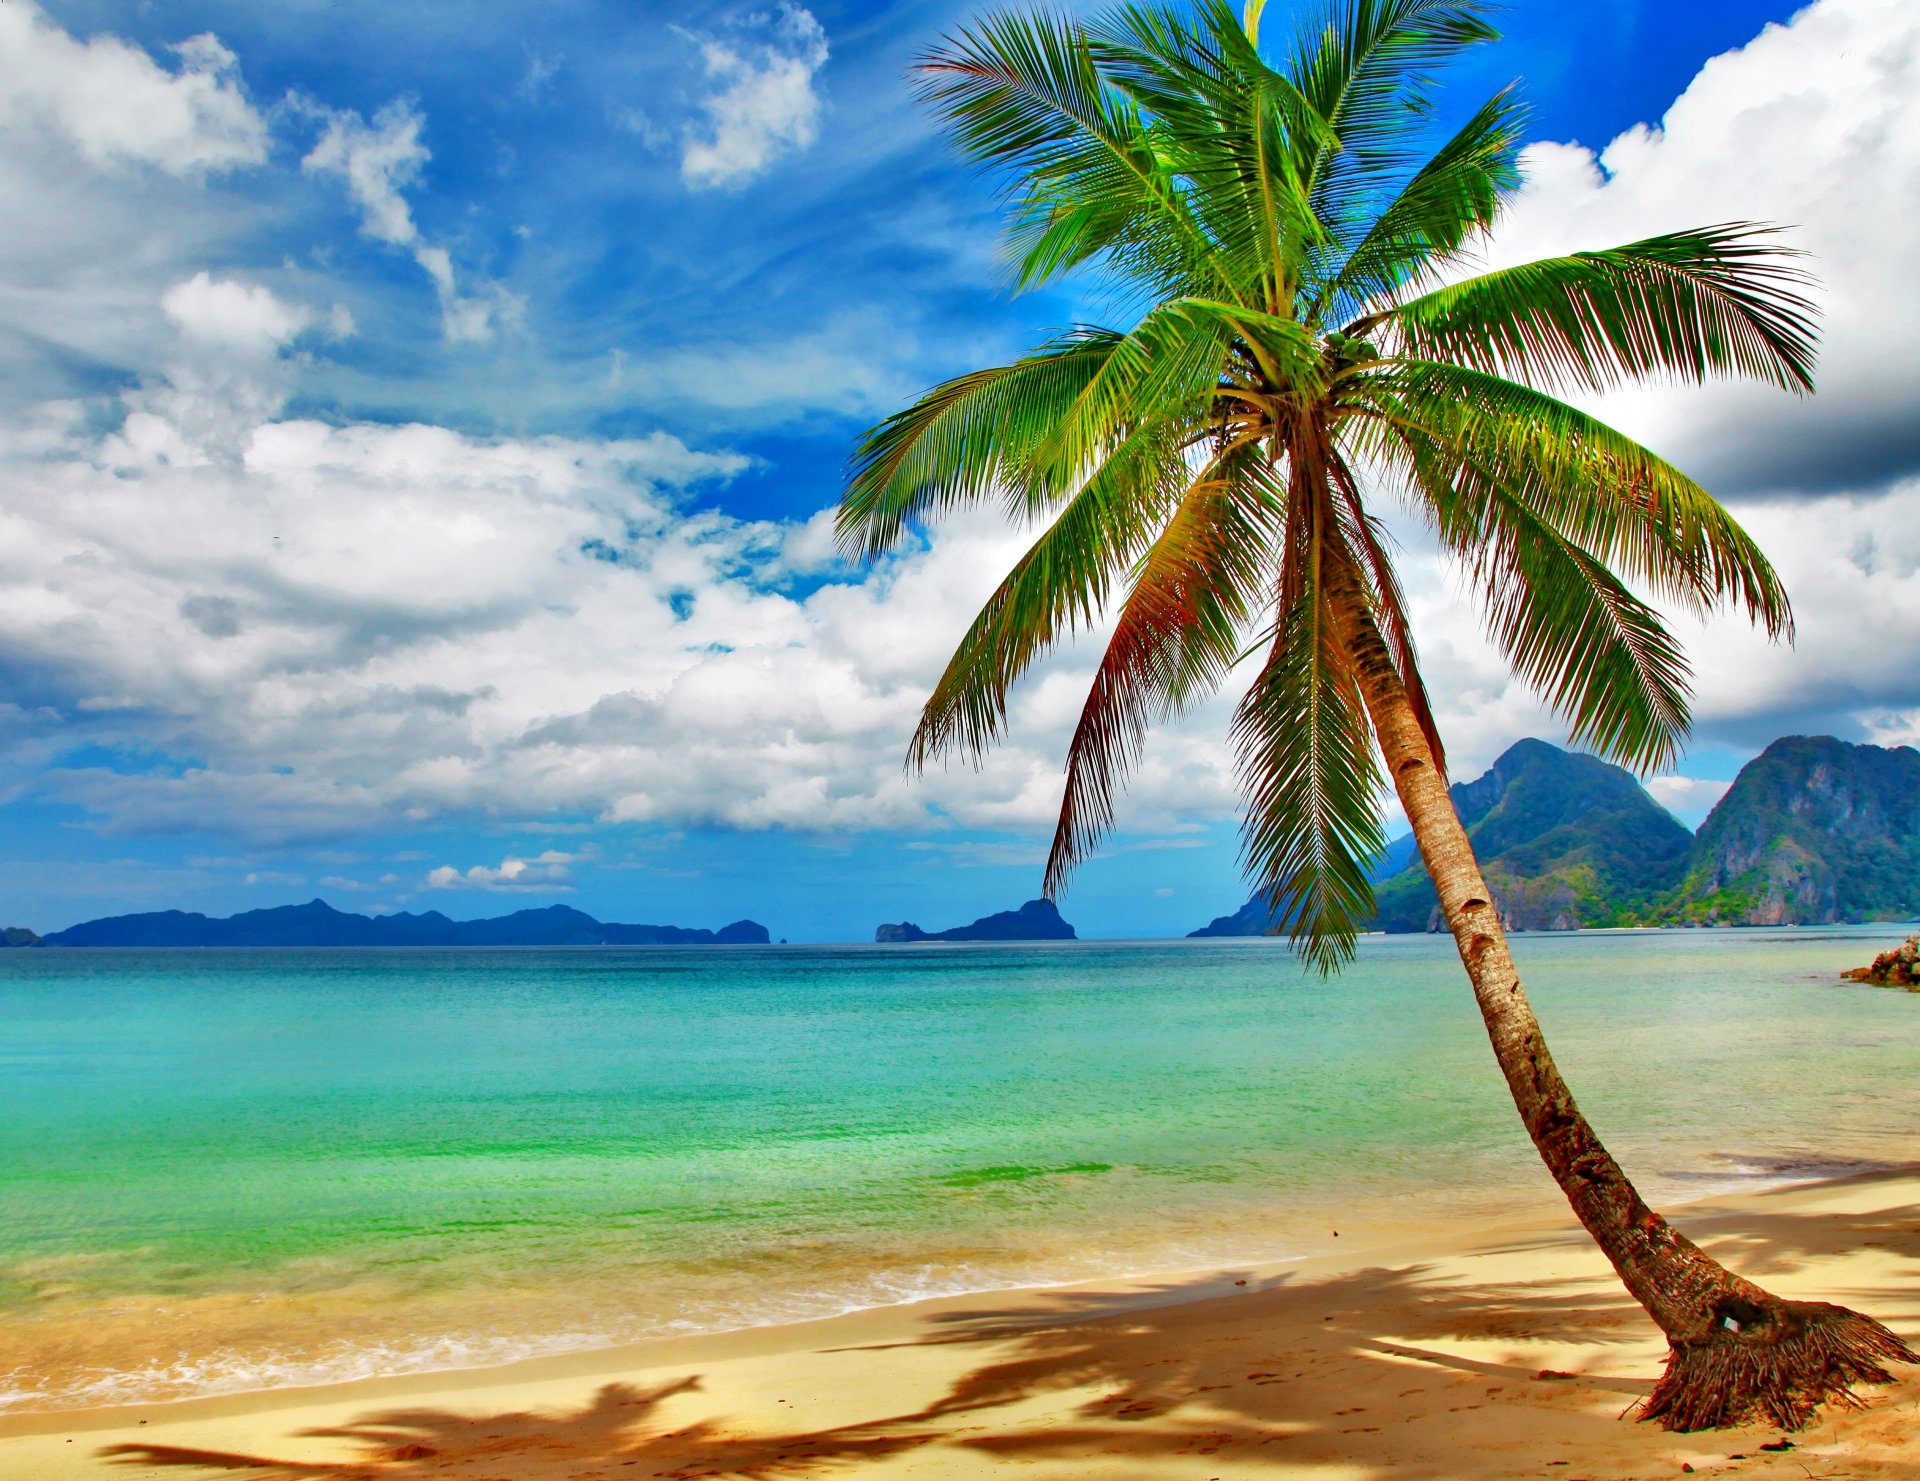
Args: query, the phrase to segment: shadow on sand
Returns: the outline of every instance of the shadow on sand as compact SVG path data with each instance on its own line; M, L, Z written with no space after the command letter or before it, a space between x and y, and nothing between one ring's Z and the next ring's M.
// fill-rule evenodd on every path
M1525 1409L1549 1453L1531 1453L1521 1474L1564 1474L1565 1458L1623 1443L1621 1422L1653 1379L1548 1372L1497 1356L1536 1339L1599 1348L1646 1341L1645 1318L1623 1293L1577 1278L1506 1286L1442 1281L1429 1266L1252 1282L1244 1293L1199 1301L1199 1285L1167 1284L1151 1293L1156 1304L1116 1311L1111 1294L1051 1294L1029 1301L939 1314L924 1333L886 1348L833 1349L787 1362L832 1364L839 1355L900 1350L903 1393L911 1390L914 1351L970 1345L983 1350L929 1403L827 1429L783 1430L771 1414L709 1417L671 1429L661 1408L702 1388L698 1375L648 1389L609 1383L577 1414L475 1414L422 1408L385 1410L306 1437L340 1441L352 1458L319 1462L151 1445L113 1445L99 1453L122 1464L348 1481L410 1481L449 1477L548 1481L552 1478L771 1476L849 1467L937 1444L996 1459L1069 1461L1116 1453L1148 1466L1158 1458L1213 1456L1235 1468L1334 1464L1397 1478L1441 1478L1475 1470L1475 1410ZM1742 1268L1765 1278L1869 1241L1920 1263L1920 1210L1905 1208L1862 1218L1753 1210L1689 1220L1689 1228ZM1474 1343L1476 1357L1449 1349Z

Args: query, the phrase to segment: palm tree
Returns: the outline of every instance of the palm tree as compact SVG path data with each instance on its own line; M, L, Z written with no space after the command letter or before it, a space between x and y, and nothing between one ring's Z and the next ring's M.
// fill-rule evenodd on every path
M1784 1300L1727 1271L1646 1206L1577 1108L1543 1040L1449 789L1379 497L1416 515L1465 573L1496 644L1567 720L1573 740L1643 771L1672 761L1688 731L1689 668L1653 601L1701 613L1731 605L1776 638L1791 637L1791 609L1771 566L1727 511L1677 468L1552 392L1603 390L1627 380L1741 375L1810 392L1815 332L1803 274L1761 225L1717 225L1475 275L1467 256L1516 184L1522 113L1509 90L1489 100L1447 139L1429 140L1434 68L1495 35L1480 0L1327 0L1277 68L1260 53L1260 0L1237 16L1220 0L1188 7L1137 4L1089 22L1041 12L996 14L944 41L917 68L922 91L963 154L1005 182L1012 281L1023 289L1095 266L1132 329L1072 328L1010 364L957 376L869 431L859 447L838 522L845 547L872 559L940 511L988 500L1045 527L973 621L924 709L908 764L983 752L1003 730L1009 688L1038 656L1077 630L1113 624L1066 757L1064 796L1044 884L1052 896L1112 824L1114 795L1149 726L1218 690L1242 658L1258 660L1231 725L1245 799L1244 856L1303 955L1324 973L1346 962L1374 906L1367 866L1383 847L1383 782L1391 782L1413 830L1522 1121L1581 1221L1670 1342L1670 1360L1643 1413L1679 1430L1768 1418L1788 1428L1915 1354L1880 1323L1837 1306Z

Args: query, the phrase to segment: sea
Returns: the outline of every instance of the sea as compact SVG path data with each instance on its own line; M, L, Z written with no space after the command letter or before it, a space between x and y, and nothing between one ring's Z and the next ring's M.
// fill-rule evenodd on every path
M1311 975L1275 940L824 947L466 950L17 950L0 953L0 1413L132 1402L490 1364L678 1334L788 1322L934 1296L1306 1257L1427 1226L1564 1211L1508 1101L1449 938L1370 937L1340 976ZM1905 927L1522 934L1514 948L1561 1068L1604 1138L1655 1205L1914 1160L1920 1113L1920 996L1837 982Z

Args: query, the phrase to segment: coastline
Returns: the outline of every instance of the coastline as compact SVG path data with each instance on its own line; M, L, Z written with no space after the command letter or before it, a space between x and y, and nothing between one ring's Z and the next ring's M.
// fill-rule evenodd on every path
M1016 1464L1043 1476L1218 1476L1311 1471L1316 1476L1672 1475L1681 1468L1801 1477L1815 1457L1845 1457L1845 1475L1906 1475L1917 1379L1865 1393L1866 1409L1826 1413L1785 1452L1759 1452L1771 1430L1673 1436L1618 1417L1658 1372L1663 1346L1576 1226L1543 1198L1542 1217L1434 1228L1414 1222L1336 1253L1268 1265L1198 1270L946 1297L798 1323L672 1338L472 1369L97 1409L55 1410L0 1417L0 1473L33 1477L190 1476L252 1464L264 1475L561 1478L718 1472L798 1473L835 1463L881 1474L973 1475ZM1685 1206L1678 1222L1722 1259L1786 1295L1831 1299L1869 1311L1910 1337L1920 1329L1920 1164L1820 1181L1718 1193Z

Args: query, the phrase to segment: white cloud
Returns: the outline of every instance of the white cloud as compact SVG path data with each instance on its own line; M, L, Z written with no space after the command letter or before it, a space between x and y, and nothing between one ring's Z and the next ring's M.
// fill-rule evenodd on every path
M316 322L317 314L302 305L288 303L263 286L214 277L203 271L169 289L161 300L165 315L192 339L229 351L254 356L272 356Z
M47 395L49 385L85 383L90 376L148 370L178 333L161 308L162 293L213 262L232 262L262 215L254 194L269 180L267 122L247 101L233 56L212 37L196 37L159 62L126 41L103 35L83 42L54 26L31 3L0 4L0 217L9 226L0 233L0 404L14 411Z
M1819 394L1805 401L1750 384L1684 391L1654 388L1609 397L1606 414L1727 493L1851 490L1874 486L1920 464L1920 378L1910 373L1911 347L1920 331L1920 296L1913 292L1913 264L1920 261L1920 213L1907 205L1920 197L1920 9L1907 0L1822 0L1740 48L1708 61L1658 127L1625 132L1597 156L1578 145L1542 144L1526 151L1527 186L1497 234L1494 260L1506 263L1583 247L1610 246L1668 230L1733 221L1765 221L1791 228L1785 242L1809 253L1824 312Z
M408 250L433 283L442 308L443 332L450 341L484 341L491 338L499 321L516 317L520 305L497 284L484 284L480 292L461 292L448 250L424 240L403 191L418 180L431 155L420 136L426 120L410 101L398 100L377 111L370 122L354 110L335 110L305 101L303 108L326 121L323 133L301 164L306 171L339 176L362 211L362 230L372 238Z
M431 154L419 138L425 119L408 101L395 101L376 112L370 124L356 111L314 108L327 124L320 138L301 163L305 170L338 174L363 213L363 229L370 237L398 246L414 246L420 235L402 190L417 179Z
M234 54L208 33L175 45L178 71L168 71L135 45L106 34L82 43L52 24L30 0L0 5L0 124L12 138L20 128L53 128L90 164L112 166L142 165L179 176L260 164L266 159L267 125L242 92Z
M1696 827L1731 786L1731 779L1696 778L1678 774L1668 774L1645 779L1645 786L1654 799L1690 827Z
M779 156L812 145L817 134L820 100L814 89L814 78L829 56L825 31L809 10L784 2L776 15L757 17L750 23L767 38L761 41L704 39L701 52L708 77L718 88L699 103L705 119L699 127L688 132L682 156L682 177L695 189L738 184L764 172Z
M924 389L917 343L882 312L856 307L834 313L811 332L713 343L661 352L644 359L618 362L619 384L652 405L701 407L703 416L759 426L803 419L823 411L852 416L888 414Z
M530 859L510 855L497 867L475 865L463 872L444 864L430 871L425 877L427 887L440 890L475 889L500 893L554 893L571 891L569 865L583 856L550 850Z
M195 390L161 380L135 394L121 428L101 436L73 406L0 458L13 495L0 514L0 649L54 682L29 729L111 738L196 758L186 770L133 777L90 767L53 772L43 785L129 832L212 827L261 841L347 835L378 825L449 816L597 816L616 820L829 830L926 825L935 816L999 827L1031 828L1054 807L1061 733L1078 702L1065 676L1045 673L1015 699L1015 744L979 774L961 768L909 788L899 765L918 707L962 625L1025 539L993 512L951 523L930 547L905 552L862 580L834 581L828 516L777 525L682 509L678 489L738 472L744 459L694 451L665 435L619 441L471 438L434 426L325 425L266 414L216 424ZM1134 797L1140 809L1207 810L1229 797L1215 733L1155 742ZM270 404L276 359L260 367L267 390L229 389L220 406Z
M260 283L171 263L133 304L171 335L107 432L108 403L58 403L0 423L0 647L34 683L3 710L14 783L83 739L193 759L183 770L130 776L92 766L56 771L37 783L122 831L210 829L261 841L334 836L458 815L510 821L542 816L815 831L966 826L1029 834L1051 821L1066 736L1083 696L1088 647L1043 664L1013 697L1009 744L979 773L960 765L909 786L899 766L921 702L967 619L1028 538L991 511L947 521L930 541L861 574L835 567L828 516L773 524L688 509L684 491L740 472L745 460L667 438L476 437L429 425L326 424L281 416L302 336L322 330L320 312ZM1920 481L1896 482L1890 493L1746 505L1742 517L1779 560L1803 617L1799 651L1775 651L1728 621L1693 635L1703 729L1726 744L1759 744L1792 727L1909 734L1920 702ZM1679 109L1668 120L1654 205L1643 214L1611 185L1539 169L1507 247L1541 247L1555 189L1589 244L1729 214L1777 214L1856 241L1846 272L1824 263L1834 304L1885 292L1914 246L1868 185L1835 187L1791 150L1757 154L1737 98L1713 87L1719 122ZM1518 735L1559 732L1488 648L1433 552L1409 535L1405 570L1429 676L1459 776L1472 776ZM330 115L317 170L346 181L374 237L406 250L456 294L453 261L421 236L406 195L426 158L416 114ZM1150 742L1125 804L1136 828L1232 811L1226 696ZM902 396L851 331L796 343L763 382L739 380L754 406L829 375L848 407ZM1684 457L1685 416L1741 417L1762 442L1794 407L1776 395L1748 410L1687 390L1661 393ZM1834 335L1825 374L1842 387L1874 375L1905 396L1875 337ZM1900 9L1828 2L1810 17L1864 16L1863 53L1895 53L1920 27ZM511 884L556 862L514 855L499 865L438 866L469 886ZM1733 169L1774 172L1788 183L1744 211L1713 193ZM1871 144L1885 181L1920 171L1920 147L1900 126ZM1807 71L1857 123L1867 75ZM1897 122L1909 104L1893 90L1872 105ZM1685 163L1699 189L1666 177Z

